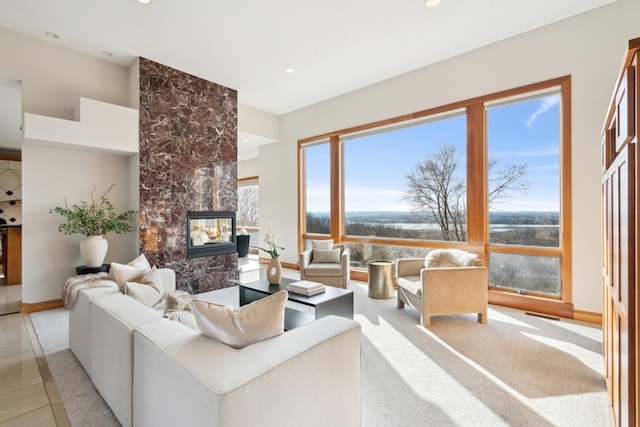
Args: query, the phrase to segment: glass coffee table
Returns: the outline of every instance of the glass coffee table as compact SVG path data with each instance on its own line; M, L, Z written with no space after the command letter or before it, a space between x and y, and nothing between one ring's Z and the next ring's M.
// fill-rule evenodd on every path
M285 330L289 330L303 325L312 321L328 315L335 315L348 318L353 320L353 291L325 285L325 292L311 296L306 296L288 291L288 300L301 304L315 308L315 315L289 307L285 307ZM277 285L269 284L268 280L264 279L239 285L239 298L240 307L282 290L287 290L287 285L299 281L282 277L281 283Z

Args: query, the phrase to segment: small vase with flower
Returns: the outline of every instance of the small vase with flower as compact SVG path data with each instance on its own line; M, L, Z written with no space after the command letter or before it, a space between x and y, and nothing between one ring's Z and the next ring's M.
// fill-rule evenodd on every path
M282 250L286 249L277 245L277 237L272 231L266 232L264 241L268 246L268 248L258 247L258 249L268 253L271 257L266 273L269 284L279 284L282 277L282 267L279 258L278 249Z

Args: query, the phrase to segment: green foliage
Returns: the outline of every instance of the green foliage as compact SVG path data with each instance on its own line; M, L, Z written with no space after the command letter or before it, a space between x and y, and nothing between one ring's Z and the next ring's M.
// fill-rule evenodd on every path
M55 213L65 217L66 221L62 223L58 226L58 230L66 235L79 234L87 236L104 235L110 232L114 232L118 234L130 233L134 231L134 227L132 222L136 214L136 211L130 210L117 214L113 205L106 197L114 185L112 185L107 191L100 196L98 203L94 200L93 195L94 189L91 194L91 203L80 201L80 203L69 206L66 202L64 207L54 207L49 213Z
M273 258L278 258L279 256L278 249L284 250L286 248L279 246L277 246L277 242L278 238L272 231L267 231L265 234L265 242L269 247L268 249L260 247L257 248L269 254Z

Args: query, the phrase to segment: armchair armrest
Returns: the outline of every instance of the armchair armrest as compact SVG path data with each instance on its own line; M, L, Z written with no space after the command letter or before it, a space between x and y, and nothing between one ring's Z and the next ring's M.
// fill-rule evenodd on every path
M346 278L346 282L348 285L350 278L350 249L345 247L342 253L341 258L342 272L343 278Z
M396 271L397 277L410 276L417 276L421 274L421 270L425 267L425 258L404 258L396 260Z
M458 307L456 312L466 312L462 309L465 307L474 312L471 308L487 304L488 292L488 275L487 268L482 266L473 266L471 267L435 268L424 268L421 273L423 297L425 304L430 304L437 305L444 304Z
M312 250L313 249L308 249L299 254L299 259L300 268L301 272L304 268L308 267L311 262Z

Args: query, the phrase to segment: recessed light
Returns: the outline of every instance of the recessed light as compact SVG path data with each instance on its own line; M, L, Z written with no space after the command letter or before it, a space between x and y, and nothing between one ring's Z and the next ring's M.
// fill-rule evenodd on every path
M245 138L246 139L242 139L242 142L249 142L249 140Z
M107 57L111 57L114 55L111 52L107 51L101 51L102 55Z
M53 39L59 39L60 37L56 34L52 32L46 32L45 35L50 38Z
M152 1L150 0L137 0L139 3L144 4L145 4L145 5L150 3Z
M295 73L297 71L294 68L290 67L288 68L286 68L285 71L286 73L291 74Z
M431 8L434 7L438 6L440 4L440 0L426 0L426 6Z

